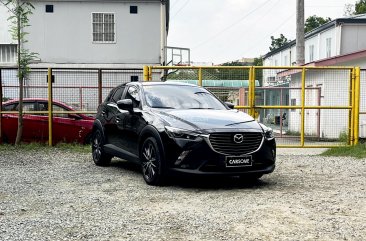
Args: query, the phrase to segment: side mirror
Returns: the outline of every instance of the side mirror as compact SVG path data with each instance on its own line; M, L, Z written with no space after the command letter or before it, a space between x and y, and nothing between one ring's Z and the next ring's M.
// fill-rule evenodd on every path
M234 108L235 105L229 102L225 102L226 106L231 109L235 109Z
M133 103L131 99L125 99L117 101L117 105L119 109L131 111L130 112L134 111L133 110Z

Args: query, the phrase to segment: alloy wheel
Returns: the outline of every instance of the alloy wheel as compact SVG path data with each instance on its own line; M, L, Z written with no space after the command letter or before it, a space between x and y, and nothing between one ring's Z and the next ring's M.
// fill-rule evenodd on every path
M148 140L145 144L142 151L143 158L142 165L142 169L145 180L150 181L150 182L154 180L158 174L159 164L157 158L156 150L152 142Z

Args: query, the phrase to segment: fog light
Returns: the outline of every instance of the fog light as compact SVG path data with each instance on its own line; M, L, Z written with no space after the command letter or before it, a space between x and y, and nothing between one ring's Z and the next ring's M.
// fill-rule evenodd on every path
M186 157L191 151L183 151L176 161L175 160L175 165L180 165Z

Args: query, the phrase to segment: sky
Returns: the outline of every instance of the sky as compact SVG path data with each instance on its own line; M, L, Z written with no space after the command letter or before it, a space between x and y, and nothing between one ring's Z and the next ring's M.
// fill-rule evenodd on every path
M186 48L190 48L191 61L198 62L211 62L215 64L234 61L243 58L252 58L261 56L269 52L269 47L271 43L270 36L279 37L281 33L291 40L296 39L296 0L171 0L170 15L170 21L168 39L168 46ZM305 19L310 16L315 15L323 17L329 17L332 19L344 17L345 4L354 4L357 0L305 0Z

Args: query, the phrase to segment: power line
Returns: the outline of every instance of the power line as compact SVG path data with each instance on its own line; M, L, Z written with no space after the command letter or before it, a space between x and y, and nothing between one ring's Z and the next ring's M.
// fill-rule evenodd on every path
M191 0L187 0L177 12L173 15L171 19L172 19L177 15L178 15L181 10L185 8L190 1Z
M220 35L228 30L238 24L253 13L264 6L272 0L268 0L261 5L260 5L256 8L251 11L235 22L217 33L211 37L200 43L192 48L193 49L195 49L211 41L216 38Z

